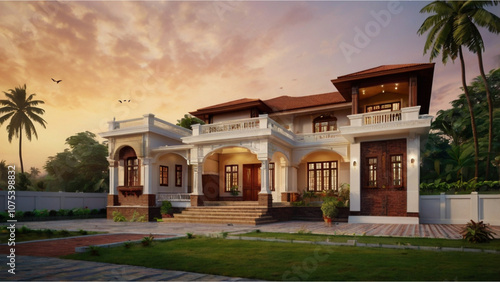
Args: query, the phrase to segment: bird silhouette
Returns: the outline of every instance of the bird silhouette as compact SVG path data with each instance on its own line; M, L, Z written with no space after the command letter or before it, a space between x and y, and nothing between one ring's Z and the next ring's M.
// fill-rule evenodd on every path
M125 102L129 102L132 100L128 100L124 99L125 100L117 100L121 103Z
M57 84L61 82L63 80L56 80L52 78L51 77L52 81L53 81L57 83Z

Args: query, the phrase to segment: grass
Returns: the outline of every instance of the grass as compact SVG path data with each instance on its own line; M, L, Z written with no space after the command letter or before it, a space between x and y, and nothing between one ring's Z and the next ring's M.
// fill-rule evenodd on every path
M481 244L476 244L470 243L464 240L440 239L438 238L423 238L401 237L385 237L367 236L359 235L355 236L347 235L328 235L301 233L283 233L261 232L249 232L251 233L241 234L241 236L248 237L254 237L278 239L288 240L315 241L325 241L343 243L347 243L348 240L356 240L360 243L376 244L397 245L427 246L436 247L464 248L487 249L500 251L500 239L493 240L489 243Z
M24 226L16 230L15 242L20 242L38 240L59 238L79 236L86 235L100 234L103 232L92 232L83 230L77 231L58 230L46 229L31 229ZM7 229L7 226L0 226L0 243L7 243L11 232Z
M154 242L153 246L146 248L137 243L129 248L119 247L105 249L97 256L92 256L88 253L68 255L63 258L143 266L153 268L195 272L253 279L272 280L438 280L498 280L499 274L500 254L457 252L443 252L331 246L254 241L228 240L217 238L197 237L192 239L183 239L160 242Z

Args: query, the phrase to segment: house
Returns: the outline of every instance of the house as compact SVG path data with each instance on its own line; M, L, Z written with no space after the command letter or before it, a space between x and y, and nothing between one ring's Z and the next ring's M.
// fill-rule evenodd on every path
M251 201L261 207L269 208L294 199L294 195L306 191L338 190L341 185L350 184L350 211L348 220L352 223L419 223L419 195L420 149L429 131L432 117L428 115L434 68L434 63L416 64L385 65L341 76L331 81L338 91L299 97L282 96L266 100L244 98L198 109L191 114L205 121L206 125L194 125L192 130L181 128L149 114L137 119L109 122L109 130L100 135L109 140L110 188L108 199L108 219L114 210L130 217L134 211L152 218L158 215L158 205L163 200L169 200L179 207L205 206L212 201ZM239 196L232 195L232 190L239 190Z

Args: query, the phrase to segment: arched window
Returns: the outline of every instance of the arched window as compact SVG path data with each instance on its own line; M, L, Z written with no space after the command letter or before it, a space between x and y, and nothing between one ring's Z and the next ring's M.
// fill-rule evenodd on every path
M133 148L127 146L120 150L120 160L124 160L124 166L125 170L124 177L124 186L129 187L135 186L139 186L140 184L139 161Z
M321 115L313 120L313 131L314 133L321 132L333 131L337 130L337 118L332 115Z

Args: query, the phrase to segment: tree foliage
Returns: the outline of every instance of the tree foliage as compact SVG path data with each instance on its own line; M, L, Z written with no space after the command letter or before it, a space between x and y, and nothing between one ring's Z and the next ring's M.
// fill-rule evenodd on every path
M431 126L431 132L422 154L423 158L421 175L422 181L426 183L455 182L467 182L474 178L474 154L471 124L465 94L461 94L457 99L451 102L452 108L439 111ZM495 169L491 171L487 179L485 173L488 151L489 116L484 83L479 75L468 87L470 97L477 120L477 129L479 137L479 168L480 174L478 180L499 180L500 168L498 161L500 157L500 69L492 70L487 76L494 103L494 108L492 156L490 163Z
M177 120L177 124L175 125L179 126L192 130L192 125L195 124L200 124L202 125L206 123L202 120L189 114L185 114L183 118L179 120Z
M32 134L38 139L38 135L33 121L39 124L45 128L46 121L41 116L46 111L36 106L39 104L44 104L44 101L33 99L36 94L27 95L26 90L26 84L23 87L19 86L4 93L7 99L0 100L0 105L4 106L0 108L0 120L0 125L10 119L6 129L8 133L8 141L11 142L14 136L19 139L19 153L21 173L24 173L24 169L22 155L22 135L24 130L27 139L31 142Z
M102 192L107 190L108 176L108 162L106 158L108 154L107 146L98 143L95 139L95 134L87 131L76 134L66 139L66 143L69 148L49 158L44 167L48 174L46 179L49 183L49 190L61 190L71 192L75 191L92 192Z

